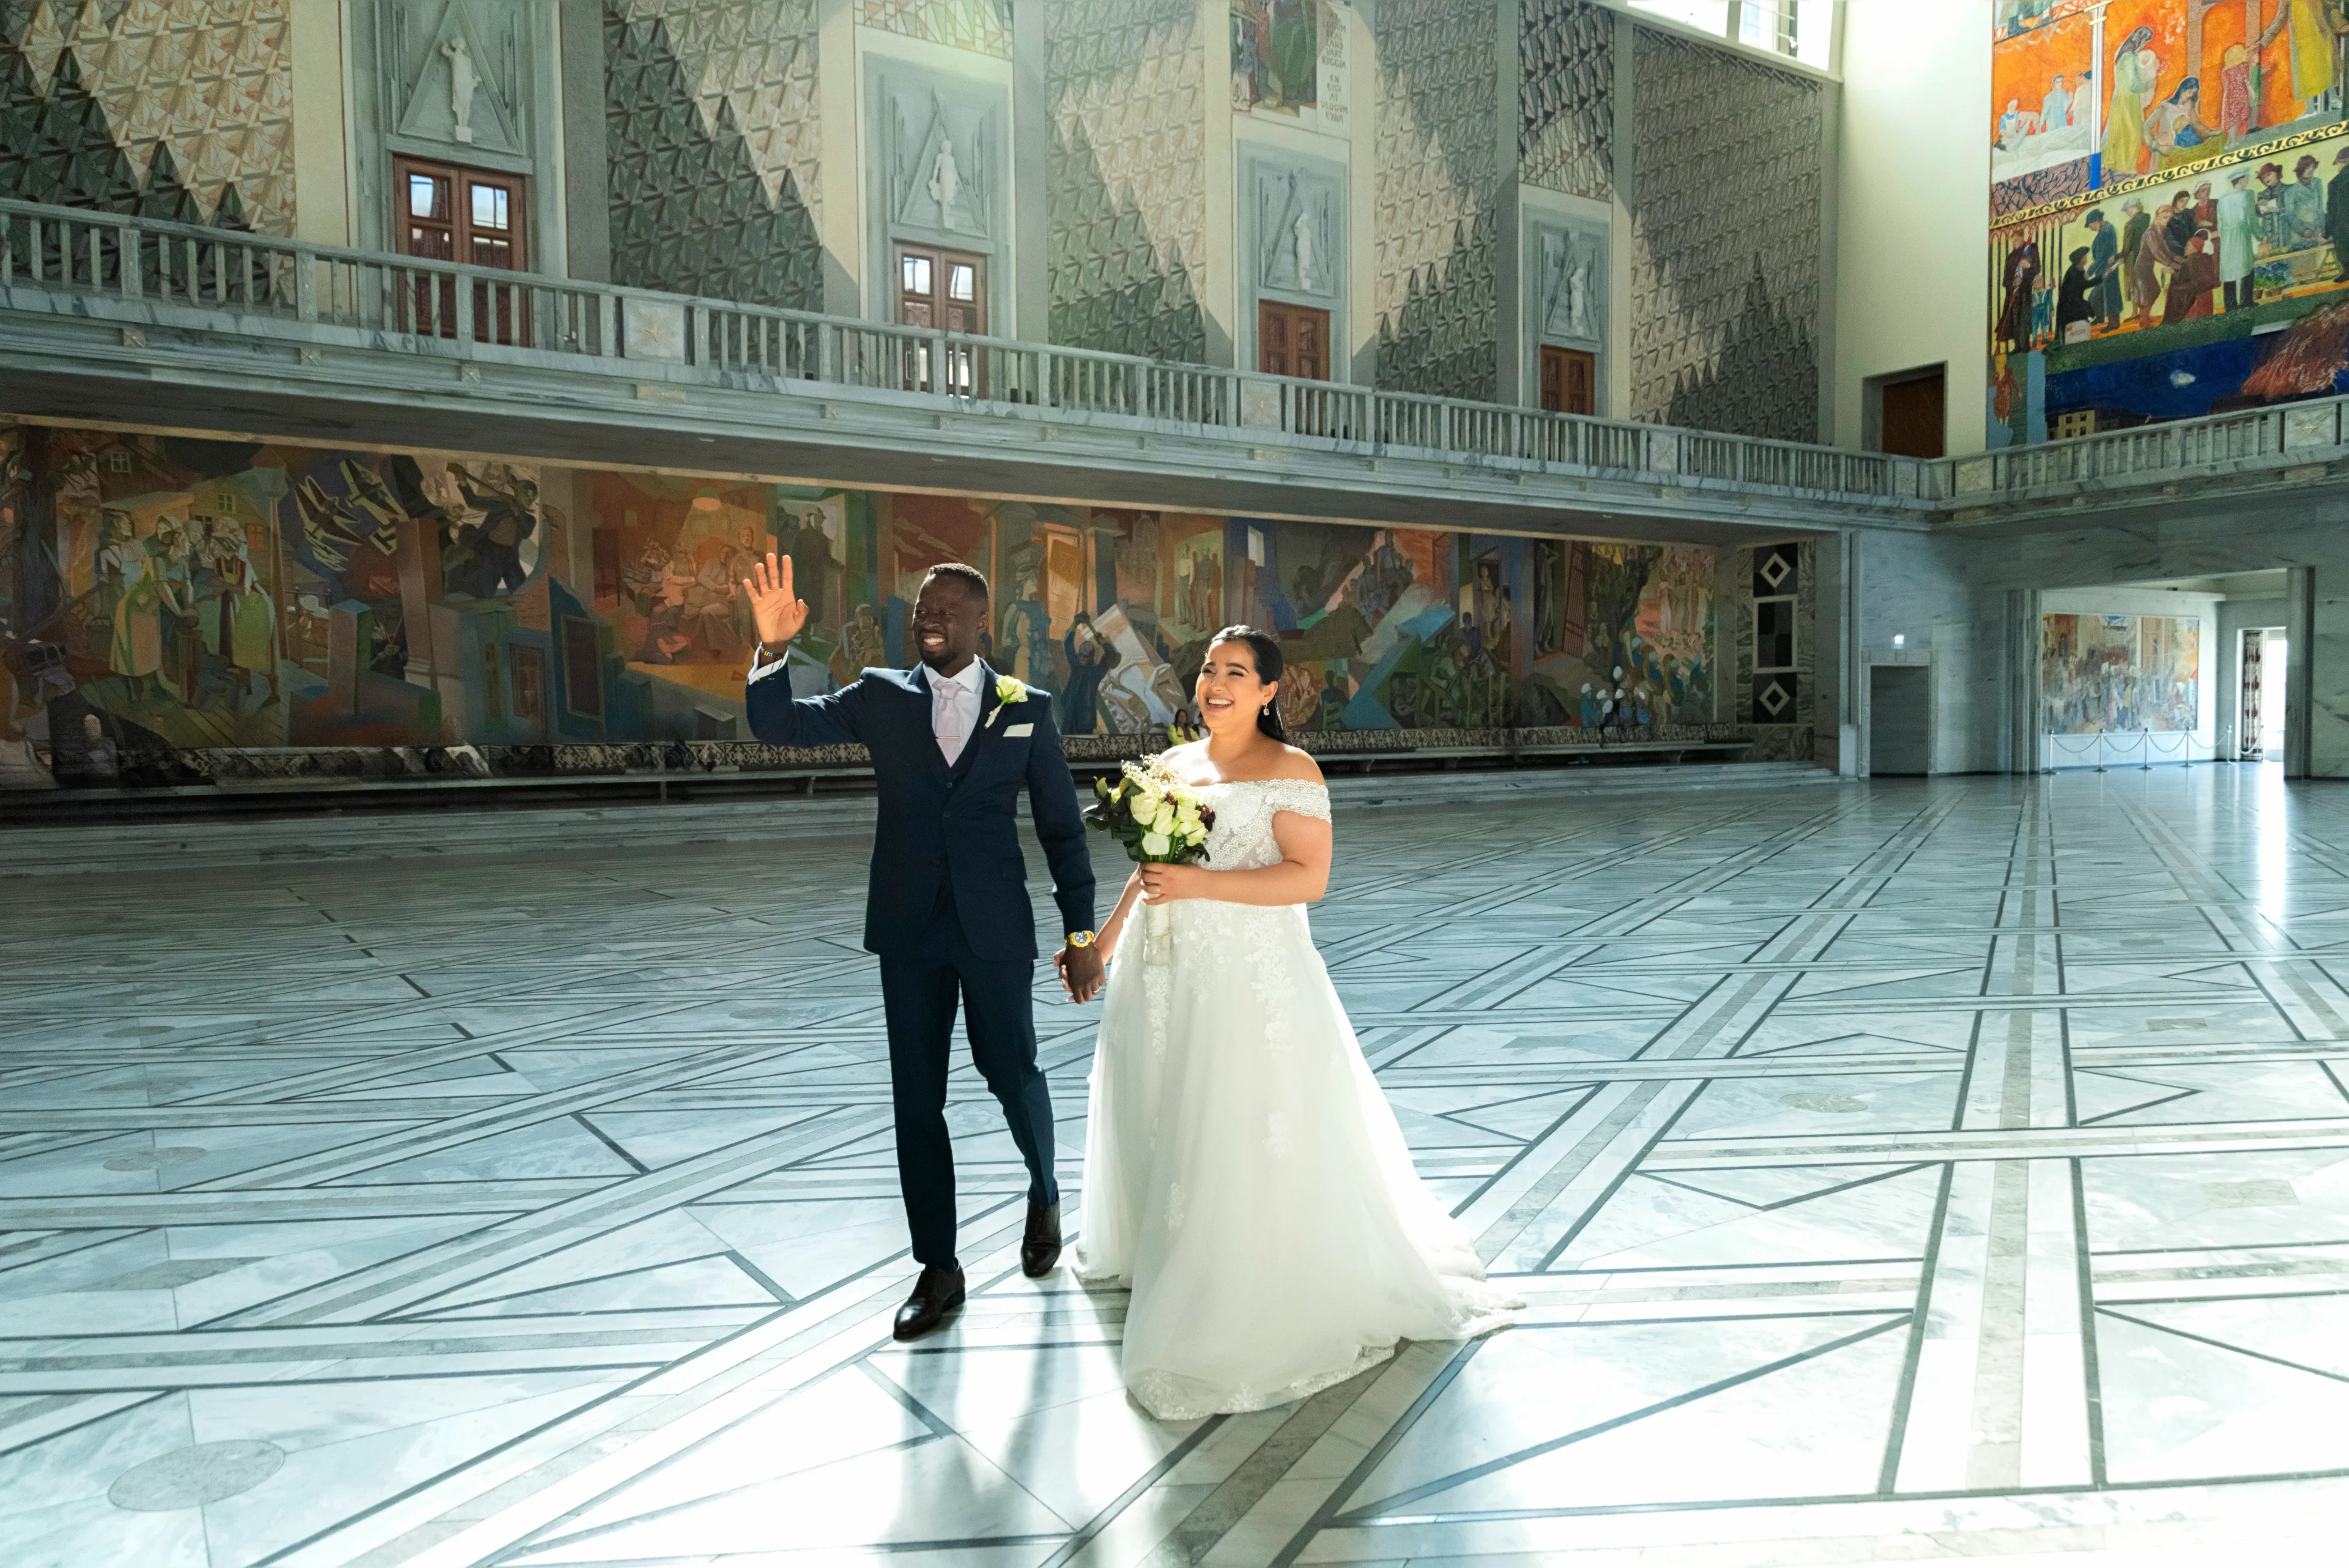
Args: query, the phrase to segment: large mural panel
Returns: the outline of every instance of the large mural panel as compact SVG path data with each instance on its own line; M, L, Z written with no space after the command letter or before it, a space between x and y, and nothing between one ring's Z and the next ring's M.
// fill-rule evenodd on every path
M2199 726L2199 618L2120 615L2046 614L2043 618L2042 675L2044 732L2054 734L2194 732Z
M1993 38L1990 390L1986 433L1993 448L2349 390L2349 128L2343 126L2348 18L2336 0L2010 0L1997 7Z
M26 426L0 427L0 649L8 757L77 782L202 767L204 754L305 748L554 747L601 742L748 741L742 676L756 636L738 585L766 551L788 555L813 616L790 653L802 691L832 690L869 666L910 664L906 613L927 567L948 559L978 565L997 586L987 657L1052 694L1061 725L1074 737L1154 737L1180 715L1210 635L1237 620L1275 630L1294 670L1281 697L1289 722L1305 731L1485 731L1552 724L1621 730L1713 719L1715 560L1710 550L843 490L533 464L449 453L360 452Z

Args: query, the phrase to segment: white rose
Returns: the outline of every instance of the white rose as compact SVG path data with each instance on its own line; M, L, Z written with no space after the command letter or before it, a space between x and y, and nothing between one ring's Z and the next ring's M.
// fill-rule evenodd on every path
M1172 847L1171 839L1163 832L1152 832L1144 835L1142 840L1142 848L1145 854L1154 857L1163 857L1168 854Z

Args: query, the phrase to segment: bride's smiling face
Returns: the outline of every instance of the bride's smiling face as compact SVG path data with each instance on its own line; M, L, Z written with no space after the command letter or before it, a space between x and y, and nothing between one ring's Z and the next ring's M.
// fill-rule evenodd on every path
M1243 640L1216 642L1209 648L1195 689L1195 700L1205 727L1217 734L1256 729L1260 710L1277 699L1278 683L1260 680L1251 647Z

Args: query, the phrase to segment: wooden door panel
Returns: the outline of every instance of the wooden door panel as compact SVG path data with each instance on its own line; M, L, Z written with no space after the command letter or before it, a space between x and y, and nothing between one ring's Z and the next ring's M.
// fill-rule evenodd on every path
M1546 410L1588 415L1596 413L1595 354L1546 345L1540 348L1540 407Z
M1944 375L1939 372L1886 385L1881 388L1880 449L1889 453L1921 458L1939 458L1945 454L1946 394Z
M1330 378L1329 351L1330 313L1323 309L1261 300L1257 332L1258 369L1263 373L1323 380Z

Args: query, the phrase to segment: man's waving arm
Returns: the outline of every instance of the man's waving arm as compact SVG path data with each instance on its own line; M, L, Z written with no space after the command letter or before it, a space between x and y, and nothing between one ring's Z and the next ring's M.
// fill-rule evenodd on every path
M750 605L761 641L745 689L748 718L753 734L761 741L777 745L816 746L859 742L857 687L811 699L792 699L783 649L808 619L808 606L794 596L792 561L771 551L740 586Z

